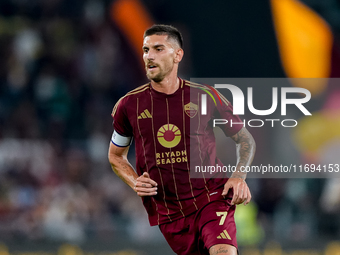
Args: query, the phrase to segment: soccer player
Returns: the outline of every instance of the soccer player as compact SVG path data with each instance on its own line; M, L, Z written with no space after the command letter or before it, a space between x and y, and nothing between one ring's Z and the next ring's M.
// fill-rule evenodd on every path
M166 25L155 25L145 31L143 45L143 59L145 63L146 74L150 82L129 92L117 102L112 112L114 129L108 155L113 171L141 197L149 218L150 225L158 225L165 238L175 253L183 255L196 254L237 254L236 229L234 219L235 204L249 203L251 194L245 180L246 174L241 171L241 167L251 165L255 151L255 142L251 135L244 127L238 116L232 115L232 106L222 95L211 87L191 83L178 77L178 67L183 57L182 36L176 28ZM226 135L235 141L237 150L237 161L236 170L230 178L214 178L203 173L201 178L191 178L190 173L194 166L211 166L222 165L221 161L217 158L212 123L213 118L224 119L240 124L224 125L222 129ZM127 154L133 137L135 141L137 163L136 172L127 159ZM198 110L201 106L201 95L209 92L216 100L208 96L206 114L201 114Z

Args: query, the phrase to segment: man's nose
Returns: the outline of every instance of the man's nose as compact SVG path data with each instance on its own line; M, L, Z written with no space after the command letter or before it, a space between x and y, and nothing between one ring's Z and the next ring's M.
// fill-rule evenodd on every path
M151 51L149 51L146 56L147 59L149 60L153 60L155 57L154 53Z

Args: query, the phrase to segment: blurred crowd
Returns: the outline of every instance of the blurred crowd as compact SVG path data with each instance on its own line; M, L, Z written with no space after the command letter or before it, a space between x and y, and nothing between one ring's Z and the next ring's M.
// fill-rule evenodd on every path
M61 240L81 243L89 238L111 239L123 232L138 240L153 239L158 234L149 228L147 218L139 198L111 171L107 158L107 151L112 131L112 121L110 114L115 102L128 91L144 82L145 78L137 58L126 41L110 18L108 11L111 1L99 0L73 0L71 4L65 0L40 1L14 0L3 0L0 4L0 240ZM270 229L278 237L287 238L296 237L307 238L320 233L318 201L323 185L322 180L292 180L287 182L280 180L258 180L251 183L254 193L254 200L259 211L257 218L265 230ZM339 235L339 223L335 224L335 229L329 232L332 224L328 222L330 226L321 231ZM293 227L285 232L281 230L288 224ZM134 166L133 147L130 160Z
M80 242L89 237L111 238L119 231L122 220L131 218L142 202L125 197L131 194L126 186L112 173L107 158L107 151L112 131L111 111L118 98L142 81L134 64L135 58L111 21L107 11L109 2L101 1L69 1L56 0L54 1L1 1L0 6L0 240L11 240L16 238L31 239L50 239Z

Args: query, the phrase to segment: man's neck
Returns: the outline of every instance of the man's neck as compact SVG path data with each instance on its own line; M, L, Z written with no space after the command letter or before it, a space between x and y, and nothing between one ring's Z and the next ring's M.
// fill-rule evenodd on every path
M178 77L176 76L164 78L161 82L155 82L151 80L151 84L153 88L154 89L159 92L161 92L169 95L175 93L179 87L180 85L180 81Z

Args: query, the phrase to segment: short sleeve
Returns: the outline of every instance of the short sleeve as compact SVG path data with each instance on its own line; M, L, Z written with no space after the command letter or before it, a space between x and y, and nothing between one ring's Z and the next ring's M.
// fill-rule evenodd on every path
M234 115L233 112L233 108L231 104L222 94L218 93L221 100L216 102L216 108L214 114L214 118L223 119L227 120L228 122L227 124L223 125L218 125L228 137L235 135L235 134L241 130L244 125L243 121L240 119L238 115Z
M132 137L133 135L133 130L127 115L125 104L126 102L125 98L121 98L116 104L113 109L111 115L113 118L113 127L114 129L119 135L127 137Z

